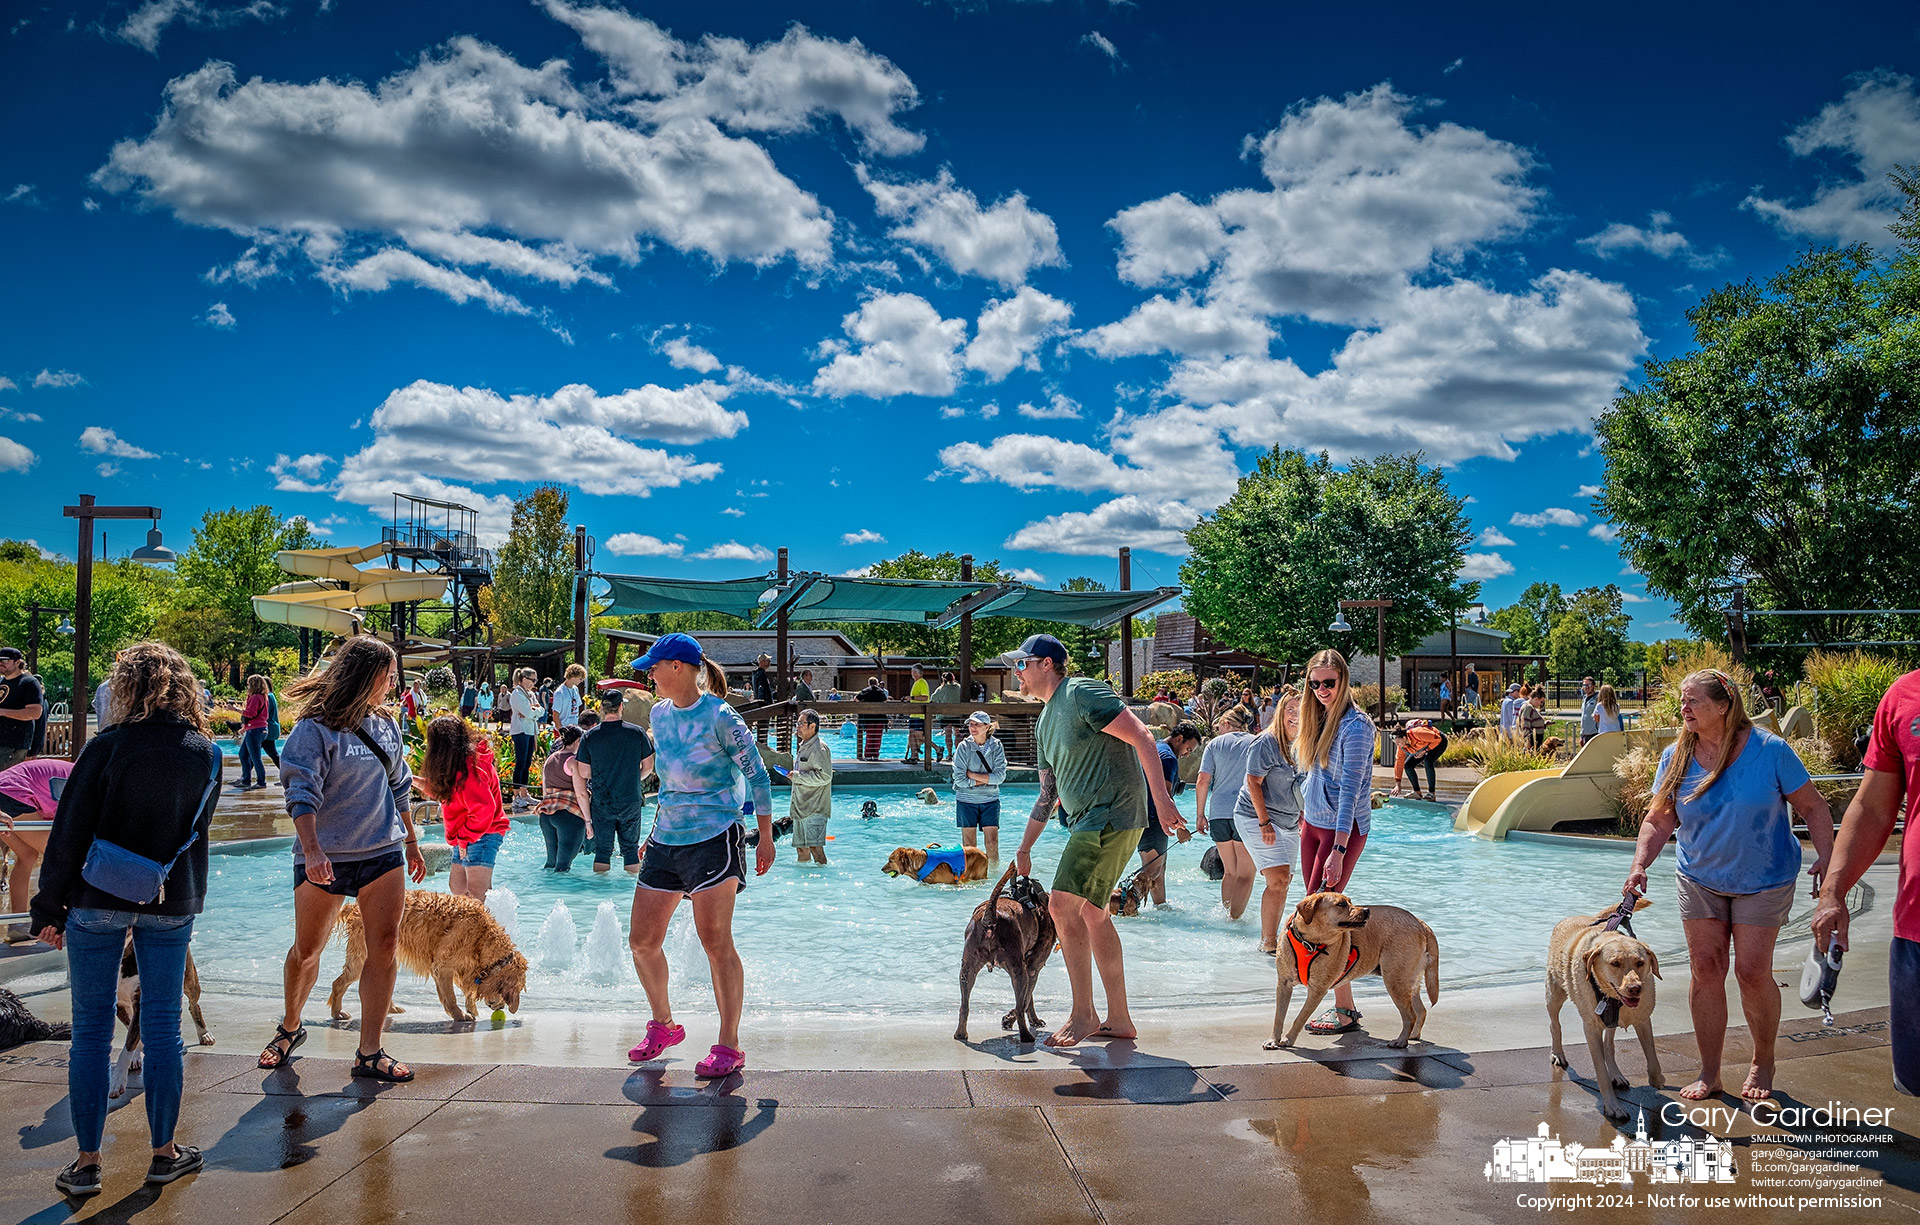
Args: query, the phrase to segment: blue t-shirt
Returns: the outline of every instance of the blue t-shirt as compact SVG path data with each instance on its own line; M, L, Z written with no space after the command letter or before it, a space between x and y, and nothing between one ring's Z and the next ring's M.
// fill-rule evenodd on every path
M683 709L664 699L653 705L651 723L660 788L652 840L667 845L690 845L711 839L742 819L740 784L745 783L756 812L772 814L770 779L747 725L729 704L710 694L701 694L693 705Z
M1158 741L1157 746L1163 775L1170 794L1179 790L1179 759L1166 741Z
M1754 726L1743 749L1712 787L1697 800L1687 799L1709 771L1690 760L1676 797L1678 815L1678 871L1697 883L1717 892L1736 895L1761 892L1793 882L1800 872L1801 848L1791 826L1791 809L1785 797L1810 782L1807 771L1789 745L1778 736ZM1672 763L1675 744L1665 748L1654 782L1656 793Z

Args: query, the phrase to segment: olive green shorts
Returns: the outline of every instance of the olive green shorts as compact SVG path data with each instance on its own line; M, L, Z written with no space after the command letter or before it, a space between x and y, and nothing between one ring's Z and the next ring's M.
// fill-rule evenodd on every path
M1137 828L1116 829L1109 825L1097 831L1088 830L1071 833L1059 860L1052 886L1053 890L1072 894L1104 907L1137 847L1143 831Z

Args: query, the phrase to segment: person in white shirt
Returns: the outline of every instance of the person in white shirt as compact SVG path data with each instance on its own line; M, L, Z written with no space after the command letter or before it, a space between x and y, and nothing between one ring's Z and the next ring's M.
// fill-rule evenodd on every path
M1517 709L1522 701L1520 694L1521 687L1517 682L1509 685L1506 695L1502 698L1500 706L1499 726L1501 738L1511 740L1517 723Z
M522 667L514 673L510 702L511 712L510 731L514 752L514 810L521 811L530 808L533 802L528 789L528 780L534 757L540 717L546 712L536 693L537 673L531 667Z
M579 663L568 665L563 677L563 683L553 693L551 707L554 725L556 729L577 725L583 702L583 692L587 679L586 669Z

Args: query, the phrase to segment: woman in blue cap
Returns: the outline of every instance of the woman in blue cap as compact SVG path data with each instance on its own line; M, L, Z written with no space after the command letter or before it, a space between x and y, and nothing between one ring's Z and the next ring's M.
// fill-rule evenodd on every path
M631 911L629 944L652 1013L643 1041L629 1052L631 1062L651 1061L686 1038L685 1029L674 1022L668 995L669 969L663 946L669 923L682 897L692 900L695 926L708 957L720 1019L719 1040L694 1070L703 1078L723 1078L745 1067L738 1032L744 992L744 968L733 941L732 923L736 894L745 887L745 834L737 788L744 779L759 832L754 873L763 876L774 863L770 779L748 726L725 700L726 675L691 636L673 632L660 638L632 667L650 673L660 699L650 714L660 786L655 822L645 845Z

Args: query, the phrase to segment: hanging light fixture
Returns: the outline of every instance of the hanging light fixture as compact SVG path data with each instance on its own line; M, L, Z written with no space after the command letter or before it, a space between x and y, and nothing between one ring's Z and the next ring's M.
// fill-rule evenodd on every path
M147 543L130 554L131 559L150 564L172 564L177 560L175 552L162 544L162 534L156 519L147 534Z
M60 636L70 638L76 634L76 630L69 616L63 616L60 622L55 628L54 633Z
M1345 618L1343 609L1337 611L1335 620L1327 628L1332 632L1345 634L1352 632L1352 627Z

